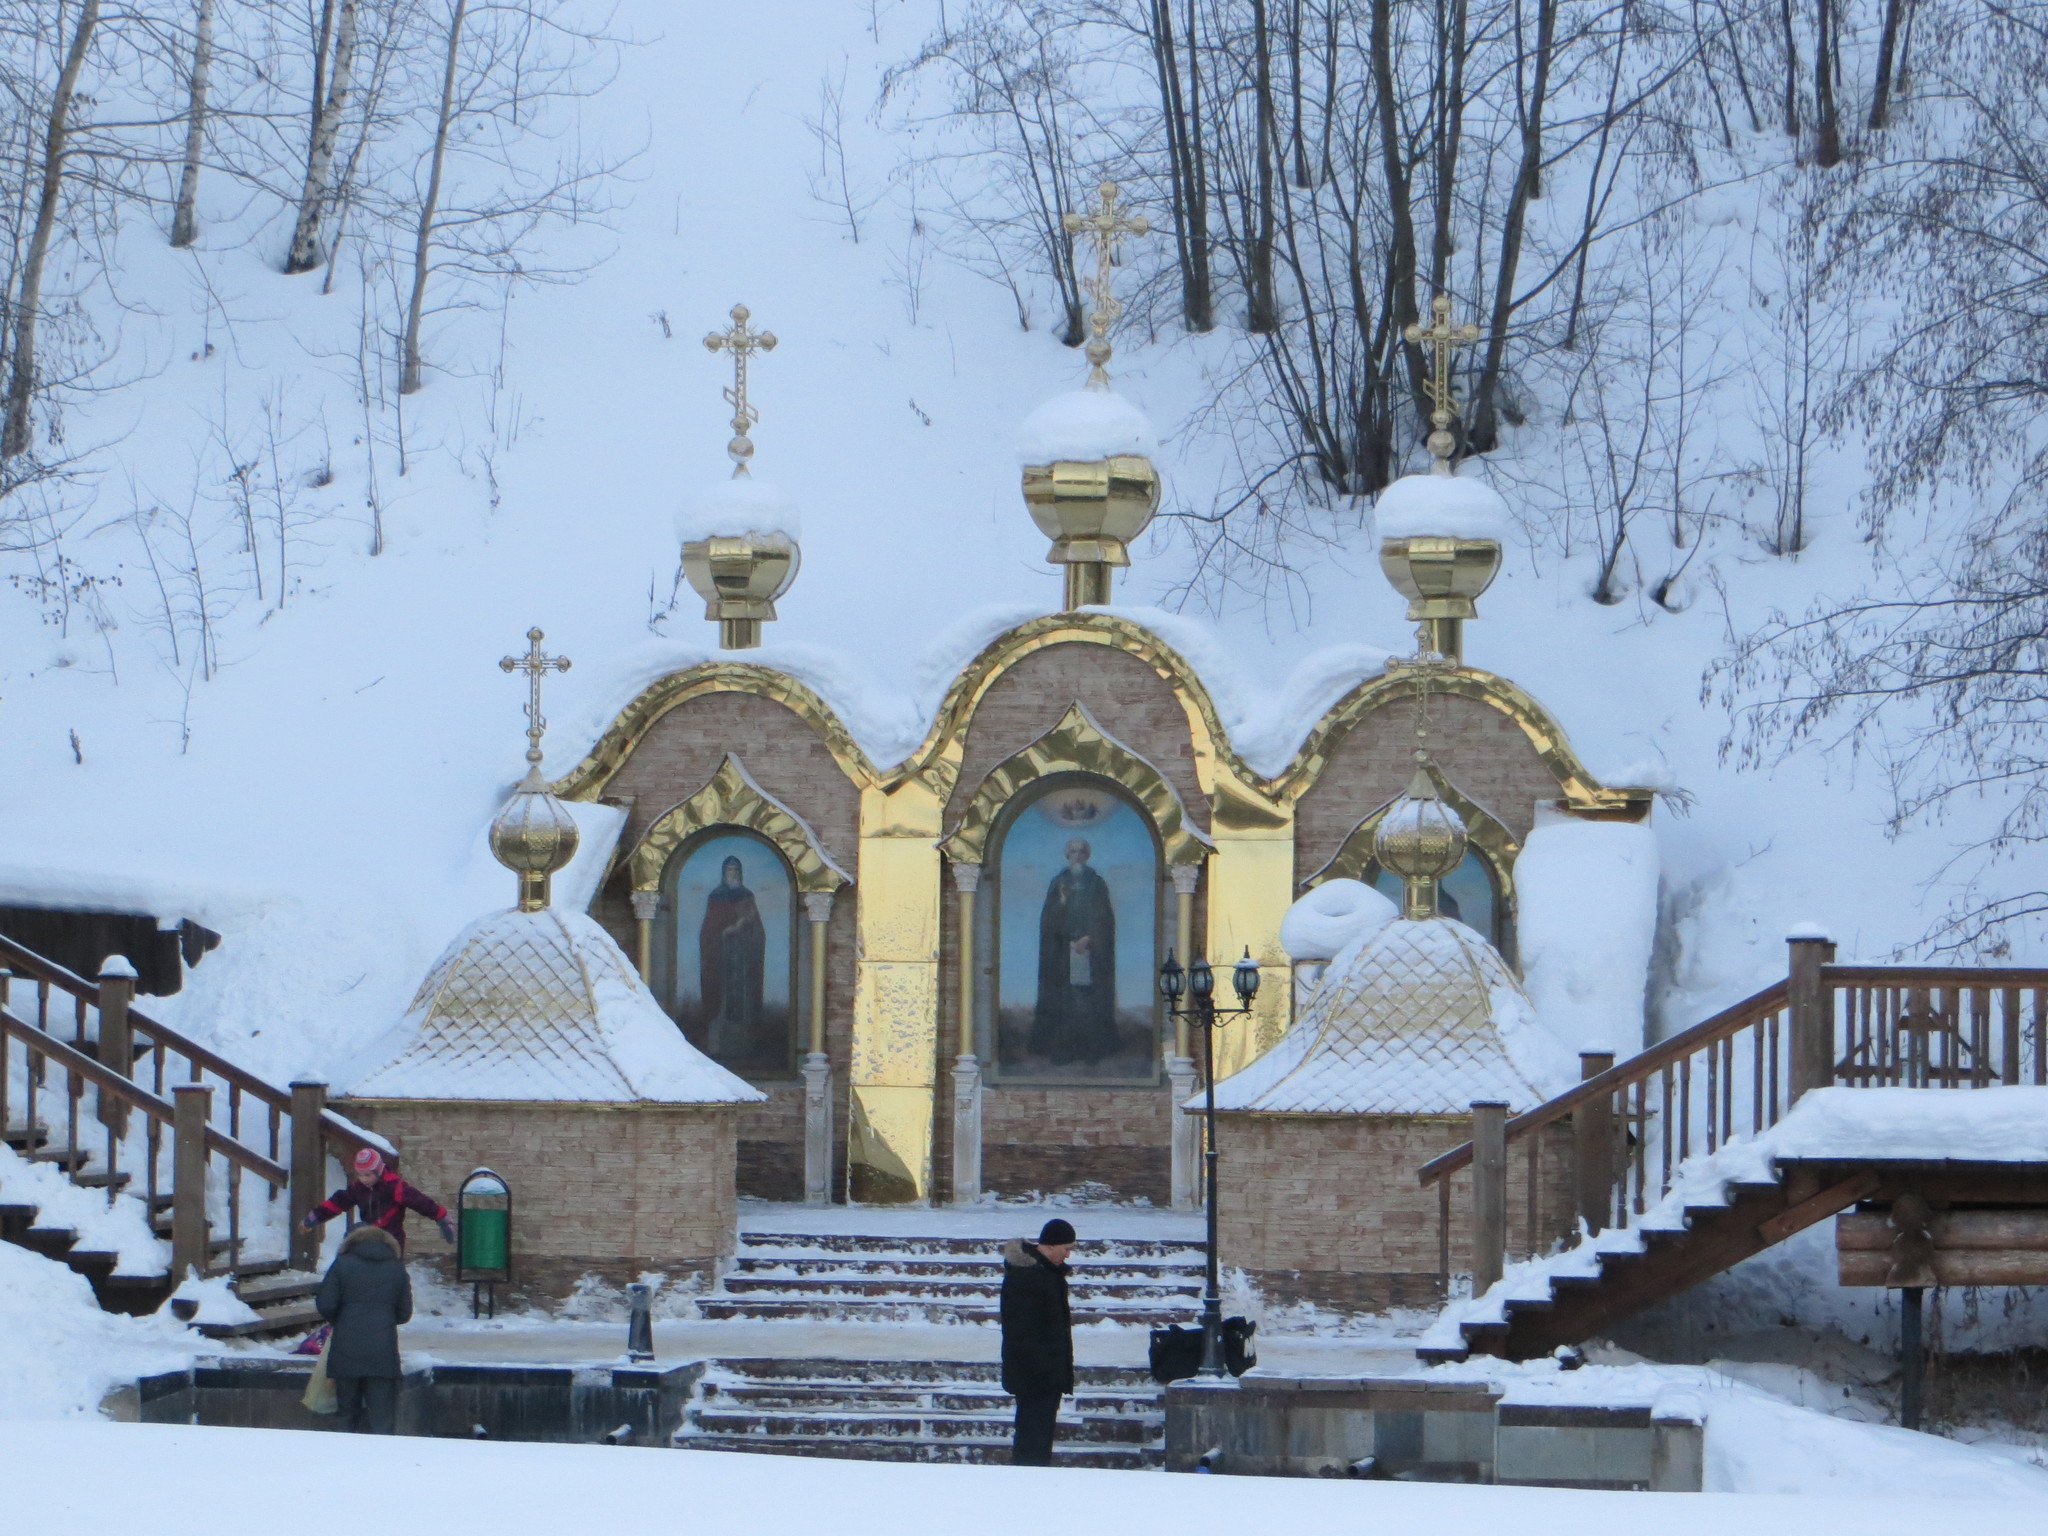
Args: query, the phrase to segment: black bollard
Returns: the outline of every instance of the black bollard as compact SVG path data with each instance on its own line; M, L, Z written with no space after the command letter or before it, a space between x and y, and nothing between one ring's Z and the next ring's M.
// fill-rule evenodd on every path
M634 1362L648 1362L655 1358L651 1321L651 1302L652 1288L643 1282L627 1286L630 1302L627 1349L628 1359Z
M1900 1423L1904 1429L1918 1430L1921 1422L1924 1363L1923 1330L1923 1288L1906 1287L1901 1290L1901 1318L1900 1339L1901 1361Z

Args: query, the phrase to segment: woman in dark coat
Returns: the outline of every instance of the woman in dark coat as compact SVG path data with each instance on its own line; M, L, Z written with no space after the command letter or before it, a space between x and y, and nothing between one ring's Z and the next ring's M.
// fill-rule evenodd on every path
M324 1277L316 1297L317 1310L334 1326L327 1350L327 1371L334 1383L346 1429L358 1433L395 1434L398 1383L401 1373L397 1329L412 1317L412 1287L395 1239L381 1227L365 1224L354 1227L343 1240L341 1250Z

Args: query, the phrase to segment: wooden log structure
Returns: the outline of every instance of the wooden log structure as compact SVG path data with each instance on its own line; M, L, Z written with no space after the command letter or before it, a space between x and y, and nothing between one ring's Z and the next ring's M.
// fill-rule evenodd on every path
M1933 1279L1942 1286L2048 1285L2048 1208L1959 1210L1936 1214L1931 1222ZM1843 1215L1836 1220L1838 1280L1842 1286L1885 1286L1893 1264L1893 1246L1898 1235L1885 1212L1869 1211Z

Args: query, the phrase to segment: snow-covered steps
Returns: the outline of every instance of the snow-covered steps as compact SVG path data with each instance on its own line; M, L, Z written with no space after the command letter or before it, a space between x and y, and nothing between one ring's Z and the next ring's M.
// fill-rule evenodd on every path
M767 1358L715 1360L701 1379L673 1443L679 1448L865 1460L1007 1464L1014 1402L1001 1390L999 1366L989 1362L844 1360ZM1160 1467L1164 1459L1162 1389L1141 1369L1083 1366L1077 1370L1077 1393L1063 1404L1054 1455L1058 1466L1136 1469Z
M987 1238L743 1232L735 1261L718 1290L697 1302L700 1316L715 1320L807 1317L881 1321L908 1320L982 1323L995 1321L1002 1274L1001 1242ZM1076 1325L1107 1321L1149 1326L1188 1321L1198 1311L1203 1271L1202 1250L1174 1240L1107 1239L1086 1244L1071 1261L1071 1298Z

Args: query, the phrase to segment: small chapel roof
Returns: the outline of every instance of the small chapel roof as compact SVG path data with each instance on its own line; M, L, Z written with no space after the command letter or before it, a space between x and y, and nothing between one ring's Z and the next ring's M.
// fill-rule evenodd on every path
M1305 1114L1464 1114L1475 1101L1502 1100L1517 1112L1533 1107L1567 1086L1573 1075L1565 1049L1539 1021L1507 964L1478 933L1451 918L1395 919L1356 941L1332 962L1293 1028L1275 1047L1215 1087L1218 1110Z
M766 1096L700 1052L677 1029L608 934L587 915L551 909L500 912L476 921L449 946L427 975L404 1020L370 1056L378 1064L349 1086L356 1098L746 1104Z

